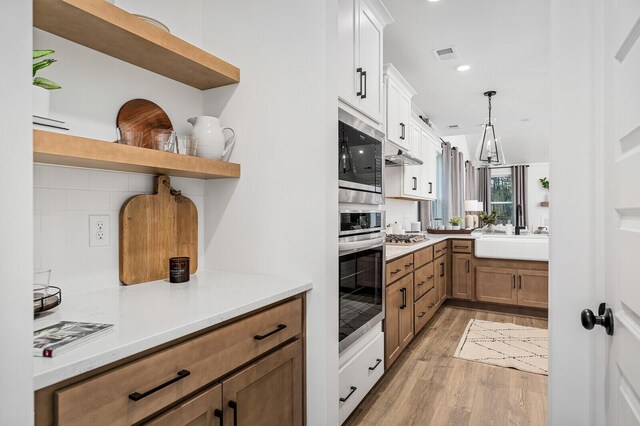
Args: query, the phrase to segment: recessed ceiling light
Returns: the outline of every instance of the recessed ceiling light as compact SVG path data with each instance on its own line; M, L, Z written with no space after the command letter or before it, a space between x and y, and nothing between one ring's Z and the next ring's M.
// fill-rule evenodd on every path
M528 118L524 118L520 120L523 122L528 122L531 120Z
M427 0L430 2L437 2L441 0L439 0Z
M470 70L471 66L466 64L465 65L461 65L457 67L457 70L462 72Z

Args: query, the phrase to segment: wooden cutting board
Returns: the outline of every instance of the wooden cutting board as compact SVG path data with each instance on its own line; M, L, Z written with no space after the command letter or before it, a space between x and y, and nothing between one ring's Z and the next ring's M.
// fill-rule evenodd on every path
M125 103L120 109L117 116L117 125L122 132L128 130L139 131L143 133L142 142L142 147L149 148L153 148L152 139L152 129L162 129L173 130L172 123L165 111L156 104L148 100L142 99L134 99Z
M134 284L156 280L169 278L169 257L190 256L190 273L196 273L198 264L198 225L197 208L191 200L185 197L179 202L176 196L170 194L170 178L162 175L155 178L155 189L153 195L140 195L130 198L122 207L120 213L119 257L120 271L120 281L124 284Z

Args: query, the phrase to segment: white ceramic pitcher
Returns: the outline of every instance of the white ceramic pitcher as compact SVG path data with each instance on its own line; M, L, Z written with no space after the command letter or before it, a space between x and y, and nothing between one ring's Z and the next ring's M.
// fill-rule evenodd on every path
M200 157L225 161L228 161L233 147L235 143L236 139L235 131L229 127L221 128L220 119L212 116L198 116L187 119L187 121L194 126L190 135L198 139L197 151L197 156ZM230 131L232 134L229 138L225 140L224 130Z

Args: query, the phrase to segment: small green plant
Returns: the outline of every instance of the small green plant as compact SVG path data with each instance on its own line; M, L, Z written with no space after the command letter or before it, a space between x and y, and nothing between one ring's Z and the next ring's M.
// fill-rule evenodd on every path
M479 215L480 220L486 224L489 225L495 225L497 222L497 212L495 211L490 214L484 213L486 212L481 212Z
M541 178L540 177L539 181L543 188L548 190L549 188L549 182L547 178L545 177Z
M39 61L33 64L33 85L49 90L53 90L62 88L58 84L52 81L45 78L39 77L35 77L37 72L43 69L48 67L56 61L56 59L41 59L52 54L56 52L53 50L33 50L33 60L40 59Z
M459 226L462 220L461 217L457 217L457 216L449 219L449 223L453 226Z

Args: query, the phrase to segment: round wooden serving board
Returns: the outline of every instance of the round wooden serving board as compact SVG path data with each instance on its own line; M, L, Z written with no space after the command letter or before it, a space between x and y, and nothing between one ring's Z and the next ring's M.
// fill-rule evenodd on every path
M120 109L117 116L117 125L122 132L128 130L139 131L143 132L142 147L149 148L153 148L151 131L154 129L164 129L173 130L173 126L171 121L163 109L156 104L148 100L142 99L134 99L125 103Z

